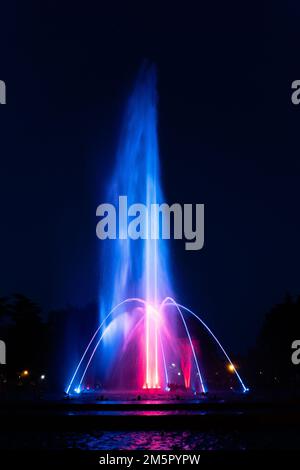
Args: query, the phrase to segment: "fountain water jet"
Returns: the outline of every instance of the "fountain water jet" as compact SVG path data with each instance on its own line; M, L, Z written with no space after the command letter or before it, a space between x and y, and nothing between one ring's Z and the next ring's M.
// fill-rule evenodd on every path
M224 354L227 361L232 362L221 344L204 322L189 309L177 303L173 298L171 286L167 240L151 238L149 233L160 233L157 219L148 217L146 227L147 237L133 240L126 236L127 224L122 224L122 219L118 221L119 238L114 240L106 240L101 259L102 272L100 302L100 324L93 335L73 373L66 389L67 394L74 390L78 393L84 388L91 365L97 359L95 375L100 374L101 382L105 387L127 389L167 389L178 380L184 387L203 392L207 391L203 378L202 366L199 361L200 347L196 339L190 334L189 321L183 311L198 320ZM157 112L156 75L154 67L145 65L141 70L133 92L128 102L116 160L115 172L112 176L107 197L116 208L121 194L127 196L128 204L140 203L149 207L153 204L160 204L164 202L160 181L157 133ZM235 369L236 376L243 390L247 389ZM181 355L188 351L183 362Z

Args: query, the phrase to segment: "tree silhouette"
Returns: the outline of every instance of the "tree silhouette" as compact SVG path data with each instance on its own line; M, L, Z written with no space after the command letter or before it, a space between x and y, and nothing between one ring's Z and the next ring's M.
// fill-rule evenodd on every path
M11 305L10 312L11 318L15 323L17 327L27 328L36 326L40 325L41 321L41 309L39 305L27 297L21 294L17 293L13 295L13 301Z
M274 306L266 316L259 336L255 347L247 361L251 363L252 377L257 385L279 387L285 389L299 387L300 379L300 368L294 365L291 360L291 356L293 351L291 347L292 343L295 339L300 339L300 298L293 299L291 295L287 294L283 302Z
M10 361L7 363L16 370L29 369L34 373L39 373L44 369L45 359L45 353L47 348L46 335L46 325L41 322L41 309L39 305L24 295L17 293L12 296L9 309L9 313L14 326L11 332L11 339L9 343L10 347Z

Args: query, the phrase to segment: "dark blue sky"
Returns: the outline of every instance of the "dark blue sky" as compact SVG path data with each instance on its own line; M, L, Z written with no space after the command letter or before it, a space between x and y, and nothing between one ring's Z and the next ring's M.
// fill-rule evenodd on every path
M167 202L204 203L206 221L204 250L186 253L183 242L171 243L174 274L179 299L199 312L232 349L241 350L253 343L265 312L288 291L299 294L300 236L299 202L300 190L299 131L300 111L290 102L290 84L300 77L297 52L300 16L296 2L287 2L283 11L264 2L236 5L220 2L206 6L199 2L164 2L159 6L152 2L135 3L113 2L109 8L101 2L26 2L19 1L2 7L0 78L7 82L7 105L0 108L0 144L1 166L0 204L1 214L0 277L0 296L19 291L39 301L45 310L69 304L82 305L98 296L99 242L95 237L96 207L100 202L113 161L122 112L127 95L142 60L147 57L158 65L159 133L163 179Z

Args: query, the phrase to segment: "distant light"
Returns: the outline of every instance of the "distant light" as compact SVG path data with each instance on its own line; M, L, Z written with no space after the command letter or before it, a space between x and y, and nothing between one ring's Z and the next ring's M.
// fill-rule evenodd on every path
M75 393L80 394L80 387L78 387L74 389Z
M182 375L181 374L181 372L178 372L178 376Z
M235 372L235 367L232 363L228 363L230 364L227 364L227 367L228 371L232 373Z
M174 369L176 366L176 365L177 364L173 363L171 364Z
M29 371L26 369L27 370L23 370L21 374L22 377L25 377L29 375Z
M40 377L41 380L45 380L46 377L43 373Z

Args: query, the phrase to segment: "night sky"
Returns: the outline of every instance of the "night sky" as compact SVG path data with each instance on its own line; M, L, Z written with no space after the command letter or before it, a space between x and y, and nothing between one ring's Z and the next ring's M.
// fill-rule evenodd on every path
M178 300L199 312L232 351L244 351L253 344L265 313L289 291L294 295L300 294L300 220L299 216L300 184L299 137L300 109L291 103L291 82L300 78L299 61L300 9L296 1L286 1L283 10L264 2L208 2L161 2L164 6L151 2L108 2L66 2L44 1L11 2L1 5L0 54L0 78L7 84L7 106L0 106L0 207L1 213L0 276L0 296L21 292L40 302L45 312L68 304L81 305L99 297L99 241L96 237L96 207L101 203L113 162L125 102L141 63L145 57L157 65L159 102L159 137L163 185L168 203L205 203L205 248L197 252L185 252L183 241L171 242L173 274Z

